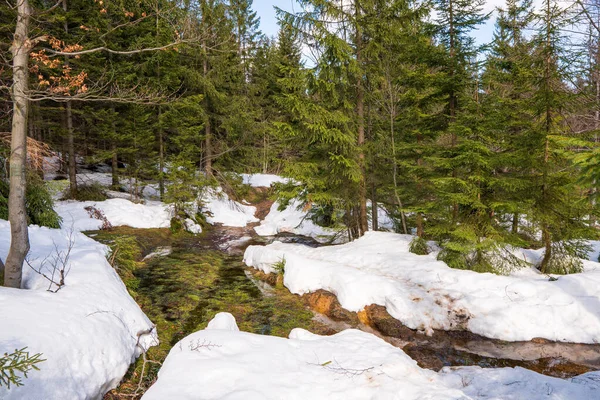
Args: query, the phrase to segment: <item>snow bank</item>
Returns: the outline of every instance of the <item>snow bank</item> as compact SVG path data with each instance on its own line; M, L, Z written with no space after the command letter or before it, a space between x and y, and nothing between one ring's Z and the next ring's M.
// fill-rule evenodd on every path
M174 346L160 370L158 380L143 396L144 400L183 399L343 399L404 400L419 399L436 400L459 399L560 399L583 400L597 398L599 388L600 373L590 373L568 381L544 376L520 368L512 369L486 370L476 367L446 369L440 374L421 368L401 350L370 334L356 330L346 330L332 336L320 336L301 329L293 329L289 339L240 332L231 314L222 313L217 315L206 330L191 334Z
M510 368L486 369L478 367L468 367L452 368L446 367L440 372L441 381L451 387L460 387L465 394L474 399L511 400L591 400L600 398L600 372L592 372L578 376L568 380L564 380L543 375L534 372L520 367Z
M269 214L262 220L260 225L254 228L257 234L261 236L273 236L279 233L291 233L311 237L321 242L327 242L333 239L338 232L334 230L325 228L317 225L311 220L307 218L307 212L302 210L302 205L300 201L294 200L282 211L278 210L280 206L280 202L274 202L270 209Z
M70 271L65 280L66 285L56 293L47 292L48 281L25 266L23 286L29 290L19 290L0 287L0 353L9 352L26 346L31 354L40 353L45 361L39 364L40 371L32 371L22 387L0 387L0 399L20 399L68 400L100 398L103 394L117 385L140 350L136 345L139 336L139 344L145 348L158 343L155 333L142 334L151 328L152 324L129 295L121 280L104 257L108 248L75 231L72 236L74 244L70 256ZM65 252L69 246L69 235L67 231L30 226L31 251L29 258L37 269L44 258L56 255L55 244L60 252ZM0 220L0 258L5 259L8 251L10 236L8 222Z
M289 182L289 179L277 175L269 174L241 174L243 180L243 184L249 185L253 187L269 187L275 183L285 183Z
M316 248L276 242L267 246L249 246L244 255L244 263L266 272L273 272L273 264L285 258L284 284L294 293L301 294L321 289L335 293L343 307L352 311L358 311L371 304L384 305L390 314L408 327L425 331L463 329L488 337L511 341L530 340L536 337L565 342L600 343L600 268L587 268L585 273L562 276L552 283L546 276L532 272L511 276L503 276L451 269L445 263L435 260L435 255L419 256L408 252L411 236L380 232L368 232L364 237L348 244Z
M210 329L191 334L174 346L160 370L158 380L143 396L143 400L186 399L318 399L376 399L387 400L396 398L409 399L425 398L425 394L440 399L461 399L461 392L443 387L435 382L436 376L434 372L423 370L401 350L372 335L355 330L347 330L332 336L318 336L301 329L293 329L289 339L238 332L233 317L228 317L217 316L221 321Z
M102 228L102 221L91 217L85 208L90 206L102 211L112 226L119 226L124 225L136 228L162 228L170 226L171 212L169 206L159 202L153 202L149 201L144 204L137 204L125 199L107 199L109 200L95 202L91 201L82 202L76 201L60 201L55 204L55 209L63 220L62 226L65 228L73 227L76 231L95 230Z
M250 223L260 221L254 215L257 207L245 205L229 199L226 193L223 192L221 188L214 189L210 188L206 188L200 197L200 200L203 205L202 210L207 215L206 219L208 223L213 224L219 223L225 226L236 227L243 227Z

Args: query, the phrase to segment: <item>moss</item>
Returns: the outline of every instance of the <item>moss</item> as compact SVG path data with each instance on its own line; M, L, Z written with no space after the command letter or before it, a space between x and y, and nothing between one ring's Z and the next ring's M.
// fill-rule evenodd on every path
M133 267L122 267L117 270L132 295L146 314L157 326L160 345L149 349L148 356L151 360L162 361L177 342L192 332L205 328L209 321L219 312L229 312L234 315L241 330L256 333L287 337L293 328L299 327L319 332L324 328L312 320L313 316L300 297L292 294L286 288L274 289L275 296L264 297L259 289L246 276L241 261L215 249L217 244L210 242L210 235L195 236L182 234L173 235L169 229L138 229L119 227L111 230L93 232L95 239L107 244L114 249L119 245L128 248L120 255L126 259L121 261ZM118 391L125 395L136 389L142 362L138 360L132 367ZM172 253L166 256L152 258L142 261L143 257L157 248L171 245ZM158 365L152 365L145 379L149 385L156 376Z

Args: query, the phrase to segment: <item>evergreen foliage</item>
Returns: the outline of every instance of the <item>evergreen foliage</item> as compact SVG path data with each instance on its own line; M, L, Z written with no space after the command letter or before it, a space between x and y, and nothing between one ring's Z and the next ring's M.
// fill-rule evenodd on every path
M11 384L18 387L19 386L23 386L23 377L27 379L27 374L33 370L39 370L38 364L46 360L41 358L42 355L39 353L32 355L25 348L17 349L11 353L6 353L2 356L0 356L0 386L5 386L10 390Z
M262 35L252 0L201 0L190 2L120 0L103 5L83 0L69 0L67 8L40 15L31 35L44 33L63 42L87 49L102 46L119 51L165 46L182 38L181 43L163 50L125 54L97 52L74 57L59 56L59 66L32 60L31 79L35 93L52 93L47 83L59 79L65 64L73 75L84 73L94 101L75 102L48 96L31 103L29 135L52 146L66 161L71 137L76 155L94 163L110 163L115 188L120 190L120 179L130 178L132 194L138 197L146 183L158 183L161 199L175 205L179 225L187 217L196 218L197 198L203 188L228 180L229 173L278 173L294 179L276 190L282 206L298 198L313 221L322 226L345 226L351 239L364 234L369 200L373 229L379 229L376 210L388 209L397 232L417 235L410 247L416 254L427 254L430 239L441 247L438 258L457 268L507 273L524 264L510 255L510 247L545 247L545 255L539 267L545 274L580 271L585 239L596 237L597 204L600 156L597 145L600 128L599 98L600 33L589 23L589 39L584 48L568 42L565 32L578 15L549 0L536 10L531 0L508 0L498 12L493 42L484 48L476 47L473 32L486 20L481 1L447 0L416 2L405 0L299 0L300 9L293 14L278 10L280 30L274 39ZM27 197L31 222L57 227L58 222L39 178L31 176ZM8 4L0 4L0 43L11 42L15 13ZM80 199L103 200L102 192L82 186L68 196ZM0 218L6 218L6 180L0 180ZM9 112L11 100L8 92L0 92L0 113ZM0 68L0 87L10 87L10 71ZM9 131L9 117L0 119L0 131ZM52 45L43 41L34 50L52 50ZM71 109L70 130L67 115L67 102ZM48 5L35 1L35 9ZM68 96L78 96L71 87Z

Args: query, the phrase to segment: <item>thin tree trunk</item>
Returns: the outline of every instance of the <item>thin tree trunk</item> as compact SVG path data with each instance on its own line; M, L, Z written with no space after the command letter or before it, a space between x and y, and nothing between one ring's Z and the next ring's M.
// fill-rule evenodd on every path
M205 171L208 177L213 177L212 158L213 157L212 150L212 141L211 143L212 135L210 117L206 120L205 133Z
M111 162L112 182L112 186L114 189L118 189L120 185L118 170L118 151L116 143L113 138L113 140L111 144L111 149L112 155Z
M361 236L368 231L367 204L367 198L365 156L364 150L365 138L364 99L363 77L359 76L357 80L357 102L356 109L358 121L358 134L357 143L359 150L358 158L361 171L361 177L359 185L359 235ZM357 17L356 26L356 55L357 63L360 70L362 67L362 31L360 28L360 22ZM355 0L355 9L356 17L360 16L360 5L358 0Z
M77 186L76 163L73 126L72 117L71 102L67 101L65 105L65 116L67 132L68 161L68 172L70 184L70 197L75 198L77 194Z
M208 100L204 103L207 104L207 112L208 116L205 125L205 156L204 167L207 177L213 177L212 162L212 129L211 124L210 113L208 113ZM206 39L204 37L202 44L204 52L203 63L203 75L205 79L207 78L209 65L208 64L208 59Z
M401 200L398 192L397 173L397 165L395 143L395 131L394 127L395 113L394 107L395 106L391 105L390 120L390 126L391 142L393 162L393 175L394 193L397 203L397 204L400 209L401 220L404 234L408 234L408 233L405 215L403 209L403 204Z
M519 221L519 213L514 213L513 216L512 222L512 226L511 230L513 234L517 234L518 233Z
M548 268L550 261L552 257L552 244L551 235L546 224L542 228L542 239L544 246L545 250L544 252L544 256L540 264L540 271L543 273L549 273Z
M13 84L12 91L13 109L11 139L10 170L8 209L8 216L11 227L11 243L5 266L4 277L4 285L8 287L20 288L22 280L22 269L24 261L30 247L29 243L25 197L26 187L27 121L29 104L27 99L28 85L28 64L31 45L28 37L30 16L31 12L28 0L19 0L17 4L17 19L11 51L13 58Z
M164 140L162 127L160 125L161 111L162 111L160 106L158 106L159 130L158 134L159 138L159 188L160 200L163 201L164 199L165 188L164 179L164 169L165 165L164 158Z
M64 108L66 121L68 150L68 170L70 186L70 198L76 198L77 194L76 156L75 152L73 123L72 114L72 106L71 101L67 101ZM65 17L63 25L64 30L68 35L68 23ZM67 10L67 0L63 0L62 4L63 10L66 14ZM68 67L69 63L68 56L64 64Z
M378 231L379 229L378 216L378 207L376 191L376 186L374 181L373 179L371 185L372 207L372 230L374 231Z
M112 131L111 142L111 152L112 156L111 161L112 186L114 189L118 189L120 185L118 170L118 151L117 140L116 117L116 112L115 108L114 103L111 103L111 109L112 113L111 122Z
M552 125L552 112L548 98L546 98L545 123L545 139L542 178L542 197L544 204L547 196L547 189L550 147L549 138L551 133ZM547 8L547 18L546 22L547 26L546 36L546 52L544 80L546 95L547 96L550 89L550 72L551 66L550 45L550 1L546 0ZM552 256L552 235L546 222L542 223L542 240L544 244L545 250L544 256L540 265L540 272L547 273L548 266Z
M424 234L424 225L423 223L424 217L422 212L417 212L416 217L416 233L419 238L423 238ZM420 196L422 189L422 184L419 176L417 179L417 195ZM420 156L416 162L418 167L422 167L423 160ZM417 134L417 145L420 146L421 144L422 138L420 134Z
M163 201L164 199L165 188L164 183L164 143L163 130L161 122L162 109L160 105L158 107L158 128L159 150L159 192L160 200ZM159 44L159 9L157 9L156 16L156 39L157 47ZM159 83L161 78L160 62L160 58L157 63L157 67L156 72Z

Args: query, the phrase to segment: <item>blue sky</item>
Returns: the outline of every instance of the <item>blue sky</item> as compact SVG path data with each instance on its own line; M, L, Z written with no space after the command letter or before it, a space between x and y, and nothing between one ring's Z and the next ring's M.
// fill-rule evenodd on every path
M261 30L266 34L270 36L276 36L278 29L276 14L273 7L276 6L287 11L299 10L300 8L295 0L254 0L253 6L261 20ZM478 44L483 44L491 41L494 28L494 18L491 18L489 22L481 27L478 31L473 32L473 35L476 39ZM504 3L504 0L488 0L485 8L486 12L493 10L496 5L500 5Z
M277 21L274 6L276 6L282 9L290 12L294 10L294 6L296 11L300 9L300 8L294 0L254 0L253 5L253 9L257 11L257 13L261 20L261 28L262 32L270 36L276 36L278 29Z

